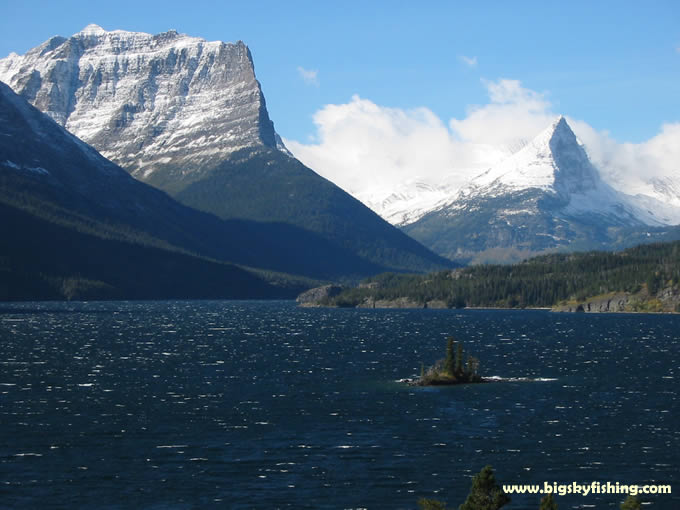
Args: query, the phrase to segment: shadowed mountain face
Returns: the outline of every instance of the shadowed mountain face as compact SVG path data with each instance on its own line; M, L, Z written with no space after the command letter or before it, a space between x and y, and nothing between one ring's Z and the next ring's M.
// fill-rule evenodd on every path
M631 197L617 191L603 182L565 119L561 117L519 151L473 180L447 203L402 229L436 252L462 262L511 262L544 252L559 250L613 249L632 245L634 240L641 241L647 236L653 239L668 239L668 232L678 232L675 228L664 227L650 212L639 207Z
M163 192L136 180L17 96L5 84L0 85L0 202L66 228L74 229L81 233L119 242L135 243L166 250L178 251L259 268L319 278L340 278L373 273L384 269L308 230L291 225L271 222L233 219L224 221L211 214L204 213L178 203ZM49 249L40 254L48 257Z
M188 206L216 215L231 225L247 225L246 231L229 238L233 251L248 251L251 257L239 257L238 262L316 277L335 278L355 277L383 270L418 271L440 268L450 264L388 224L356 200L291 157L274 131L248 48L241 42L234 44L208 41L171 32L155 35L118 31L108 32L92 24L70 38L56 37L20 56L13 54L0 61L0 80L6 81L15 91L60 124L137 178L169 193ZM248 237L256 237L261 243L252 244Z

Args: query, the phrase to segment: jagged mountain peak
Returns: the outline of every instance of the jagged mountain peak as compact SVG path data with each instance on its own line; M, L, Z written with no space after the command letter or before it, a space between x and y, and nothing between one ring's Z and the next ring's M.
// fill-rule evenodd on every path
M634 197L616 190L603 180L565 118L560 116L521 149L474 179L454 196L405 228L408 233L435 251L454 259L482 262L517 260L546 250L607 248L621 242L622 232L642 232L646 229L671 224L680 212L650 197ZM659 189L668 190L664 183L659 183Z
M600 184L599 174L590 161L583 147L572 130L564 116L560 116L522 148L498 164L472 180L470 189L484 189L486 193L491 189L497 189L495 193L532 188L536 188L563 195L586 192Z

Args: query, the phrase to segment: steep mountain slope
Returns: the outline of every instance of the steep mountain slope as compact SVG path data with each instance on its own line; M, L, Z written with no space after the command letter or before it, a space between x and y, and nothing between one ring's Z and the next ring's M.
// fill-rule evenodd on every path
M65 130L0 83L0 202L4 207L2 227L7 234L0 239L0 256L11 256L14 265L31 260L47 266L61 260L48 274L84 274L78 261L89 260L87 266L97 267L96 278L103 281L113 265L127 264L125 259L112 256L117 251L136 261L148 260L149 274L157 274L164 260L174 260L173 266L177 272L172 278L190 276L192 265L200 268L206 275L215 270L214 282L222 282L222 297L258 297L291 296L306 283L278 278L284 284L284 289L275 289L261 281L261 277L230 265L230 271L244 281L251 280L252 288L232 292L220 275L227 272L210 261L196 259L195 254L217 261L227 261L264 269L321 278L374 273L383 269L307 231L293 226L242 220L223 221L212 215L196 211L177 202L162 192L137 180ZM57 230L63 233L64 240L71 238L79 240L75 246L63 245L54 234ZM129 270L139 274L148 273L132 261ZM158 256L157 268L150 262L150 249ZM110 250L101 249L102 240L113 243ZM213 288L213 283L196 278L196 282L204 281L206 289ZM97 246L95 252L84 251L86 246ZM33 225L36 231L34 237L26 225Z
M461 261L513 261L538 253L560 249L606 249L625 246L627 237L632 239L639 232L666 233L668 229L658 230L670 222L662 206L654 202L642 208L638 200L615 190L602 180L564 118L560 117L547 129L509 158L475 178L454 197L416 222L404 227L405 231L437 252Z
M235 153L234 158L225 161L200 181L190 184L175 195L184 204L212 212L222 218L244 218L260 222L283 222L323 236L344 251L356 254L365 260L401 271L411 271L428 267L449 266L450 262L435 255L413 239L388 224L376 214L336 186L308 169L297 160L272 149L244 150Z
M306 286L300 282L287 282L283 285L272 285L262 276L230 264L221 263L175 250L160 248L149 242L143 242L101 236L90 232L87 228L97 229L98 225L90 221L86 226L61 223L31 208L12 206L0 198L0 300L121 299L211 299L290 298Z
M268 222L268 237L279 240L284 250L268 249L265 256L287 261L288 265L260 266L310 275L310 267L326 267L310 276L353 277L385 268L396 270L426 270L450 264L387 223L356 200L291 157L281 143L268 116L262 91L255 77L251 53L243 43L210 42L172 32L156 35L118 31L108 32L92 24L70 38L55 37L22 56L14 54L0 61L0 80L6 81L14 90L66 128L138 178L165 191L191 207L217 215L224 220Z
M435 185L422 180L414 179L400 184L394 189L379 188L366 190L355 194L356 198L387 221L396 226L404 226L416 221L429 212L436 209L447 201L455 190L451 185Z

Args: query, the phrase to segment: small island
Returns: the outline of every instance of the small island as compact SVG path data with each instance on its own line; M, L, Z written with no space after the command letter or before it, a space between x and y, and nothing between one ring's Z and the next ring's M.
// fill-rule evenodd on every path
M479 359L468 355L464 363L464 351L462 343L456 341L454 337L450 336L447 340L446 357L437 361L436 363L427 369L421 364L421 373L419 377L405 380L408 384L415 386L427 386L450 385L478 383L490 382L478 374L479 366Z

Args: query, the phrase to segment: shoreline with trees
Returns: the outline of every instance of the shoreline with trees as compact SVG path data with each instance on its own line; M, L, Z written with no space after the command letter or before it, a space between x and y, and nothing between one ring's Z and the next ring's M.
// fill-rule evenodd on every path
M331 295L324 295L308 301L299 300L302 306L317 306L355 308L422 308L445 309L479 308L500 309L547 309L566 312L635 313L680 313L680 241L674 242L642 245L618 253L596 252L544 255L511 265L479 265L427 274L384 273L364 280L357 287L343 288Z

